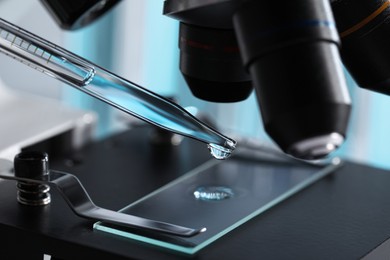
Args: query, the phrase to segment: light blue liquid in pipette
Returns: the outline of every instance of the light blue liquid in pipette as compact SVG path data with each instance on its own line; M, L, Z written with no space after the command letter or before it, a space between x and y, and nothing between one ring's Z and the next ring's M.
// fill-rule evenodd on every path
M199 140L208 144L208 148L213 156L218 159L225 159L230 156L235 147L235 141L224 136L202 123L181 107L174 103L154 93L121 78L71 53L1 19L0 20L0 51L34 68L58 79L105 102L145 121L172 132Z
M94 96L98 96L98 98L118 108L143 120L162 128L179 134L197 139L207 143L211 154L217 159L227 159L235 148L235 141L231 140L205 125L194 117L188 112L179 106L164 98L156 94L105 71L97 68L94 74L80 89Z

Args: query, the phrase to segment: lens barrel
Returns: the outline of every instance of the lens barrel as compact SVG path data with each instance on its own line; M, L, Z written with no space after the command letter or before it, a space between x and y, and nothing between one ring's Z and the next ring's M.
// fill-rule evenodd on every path
M233 20L239 46L245 66L250 73L259 103L265 129L272 139L287 153L302 159L314 159L324 157L342 144L346 132L350 111L350 100L340 60L338 49L340 42L328 0L307 0L278 2L252 0L244 3L234 15Z
M342 42L341 56L344 63L350 73L360 87L368 89L389 95L390 93L390 53L388 49L390 45L390 1L378 0L362 0L358 1L350 0L338 0L332 2L332 10L335 18Z
M120 1L118 0L40 0L46 8L47 8L61 28L68 30L75 30L83 27L91 23L109 10L116 4Z
M244 68L238 47L235 34L233 29L222 29L192 25L181 22L179 34L180 62L180 69L193 95L201 99L214 102L234 102L246 99L252 91L252 86L249 74Z

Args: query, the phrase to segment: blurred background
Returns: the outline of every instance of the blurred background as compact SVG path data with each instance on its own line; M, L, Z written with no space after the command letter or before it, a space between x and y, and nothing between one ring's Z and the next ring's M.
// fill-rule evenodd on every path
M230 133L273 145L263 129L257 103L253 94L244 102L224 104L216 104L202 101L192 96L179 71L178 22L162 15L163 0L130 0L122 1L107 14L91 25L76 31L71 32L60 29L48 12L39 1L0 0L0 17L73 52L129 80L166 97L174 97L182 107L195 107L209 116L223 133ZM389 152L390 142L390 97L360 89L346 71L346 75L353 104L353 110L346 142L335 154L345 158L383 168L390 168ZM99 139L126 129L129 123L135 119L109 106L30 68L0 54L0 80L6 88L26 92L58 101L65 106L94 111L98 114L99 119L95 138ZM3 125L0 119L0 128L12 128L12 125Z

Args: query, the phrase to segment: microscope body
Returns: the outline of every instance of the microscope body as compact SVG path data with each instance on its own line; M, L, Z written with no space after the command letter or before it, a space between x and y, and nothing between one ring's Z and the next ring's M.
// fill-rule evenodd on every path
M180 68L194 95L207 100L218 102L239 101L245 99L243 84L245 81L245 91L248 95L252 86L255 90L264 124L265 130L284 152L298 158L307 159L317 159L325 156L339 147L344 141L351 107L350 100L341 65L339 53L340 42L329 1L308 1L288 2L281 4L270 1L216 1L206 4L201 1L186 1L184 7L184 1L167 0L163 9L165 14L181 21L179 44L181 51ZM200 56L206 64L224 63L226 67L220 66L221 70L230 65L228 69L215 73L213 78L197 69ZM233 41L224 41L225 45L215 44L220 33L231 33ZM197 31L216 31L213 39L208 35L202 38L197 34L191 38L190 30ZM240 60L234 63L231 54L225 50L236 50ZM230 70L240 71L241 79L231 78L233 74ZM222 85L227 80L230 85L224 89ZM204 93L208 93L207 97L203 98ZM227 97L222 101L220 96ZM208 65L198 66L204 68ZM218 74L226 76L221 78Z
M326 156L335 150L343 143L346 136L351 109L351 103L344 76L343 62L359 86L376 91L389 94L389 74L390 60L385 50L390 40L386 35L388 29L389 1L379 0L372 1L366 0L357 2L352 0L286 1L282 4L271 1L245 0L165 0L163 14L180 21L180 30L178 43L180 50L180 70L194 96L212 102L237 102L245 99L255 90L266 132L284 152L300 159L316 159ZM76 29L86 25L115 5L118 1L104 1L92 0L76 1L42 0L64 29ZM67 20L60 17L75 17ZM63 12L70 14L64 16Z

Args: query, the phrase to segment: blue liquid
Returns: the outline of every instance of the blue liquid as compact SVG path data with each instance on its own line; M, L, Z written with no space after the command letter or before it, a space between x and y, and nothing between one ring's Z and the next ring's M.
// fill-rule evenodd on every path
M166 130L207 143L211 154L217 159L225 159L230 156L236 145L235 141L224 136L206 125L197 119L184 109L178 105L148 90L143 88L101 69L97 68L94 75L82 86L78 86L79 89L125 112Z
M208 148L213 156L218 159L225 159L230 156L235 147L235 141L226 137L204 124L178 105L154 93L135 84L125 80L93 64L86 60L51 43L5 21L0 18L0 51L34 68L77 88L82 91L115 107L121 110L159 127L175 133L193 138L208 144Z

